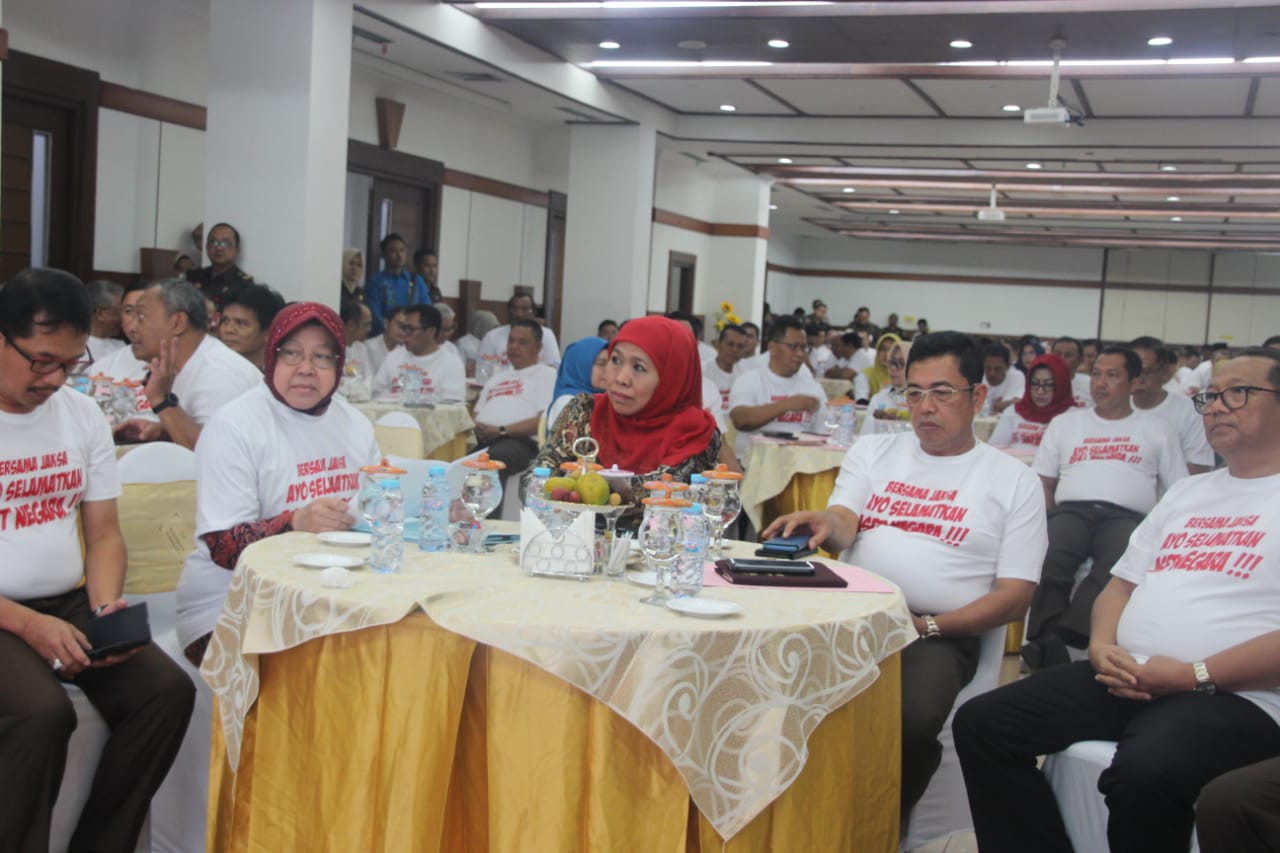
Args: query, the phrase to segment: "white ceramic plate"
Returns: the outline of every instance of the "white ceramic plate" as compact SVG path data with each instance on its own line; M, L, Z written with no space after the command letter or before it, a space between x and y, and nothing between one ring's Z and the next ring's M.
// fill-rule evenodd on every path
M742 608L739 604L723 600L695 597L691 598L677 598L669 600L666 606L672 610L687 615L705 618L718 618L740 613Z
M632 583L643 586L653 587L656 583L656 573L652 571L640 571L636 572L628 571L625 574L627 580Z
M330 531L317 534L319 540L327 544L346 546L362 546L371 544L372 538L371 533L351 530L343 531Z
M362 557L323 553L307 553L294 556L294 562L307 567L324 569L336 566L348 568L360 565L365 561Z

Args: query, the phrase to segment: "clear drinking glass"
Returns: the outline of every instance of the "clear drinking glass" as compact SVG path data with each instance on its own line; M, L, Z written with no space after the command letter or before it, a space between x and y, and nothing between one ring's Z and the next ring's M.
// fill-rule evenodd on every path
M723 541L725 529L740 515L741 503L737 480L714 479L709 481L707 491L707 498L704 504L704 513L710 522L713 539L710 560L715 561L723 559Z
M665 506L648 504L640 524L638 540L648 566L655 574L656 579L653 592L650 596L641 599L641 603L664 607L669 598L668 591L670 586L669 575L680 552L682 537L680 506Z
M471 553L482 553L485 536L484 519L500 505L502 498L502 487L498 469L484 468L469 468L463 480L461 496L462 502L475 518L479 527L474 531L470 549Z

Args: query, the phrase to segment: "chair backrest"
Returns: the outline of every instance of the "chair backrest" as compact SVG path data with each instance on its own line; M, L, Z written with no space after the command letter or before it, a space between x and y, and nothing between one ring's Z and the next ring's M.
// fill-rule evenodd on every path
M410 427L387 425L379 422L374 425L375 440L382 454L389 457L393 455L405 458L421 460L425 454L423 434L416 422Z
M129 552L124 591L133 596L172 592L176 587L185 558L193 549L196 505L195 496L195 456L190 449L168 442L158 442L133 448L121 458L119 467L124 489L118 503L119 522Z
M420 425L413 415L403 411L391 411L383 414L377 419L376 424L385 426L411 428L420 429Z

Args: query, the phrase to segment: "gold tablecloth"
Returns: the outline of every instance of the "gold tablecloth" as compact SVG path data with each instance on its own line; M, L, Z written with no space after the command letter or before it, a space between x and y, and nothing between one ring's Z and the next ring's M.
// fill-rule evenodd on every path
M751 443L745 463L746 473L741 485L741 501L745 512L757 531L762 531L775 517L802 509L824 509L833 490L837 473L847 449L824 445L787 443L766 437L756 437Z
M375 423L381 416L394 411L406 412L416 420L422 429L426 458L444 461L453 461L466 455L468 449L475 446L473 419L467 406L463 404L437 404L433 407L406 407L396 403L372 401L350 404Z
M610 753L603 779L589 780L609 816L597 829L616 833L619 808L638 824L648 821L645 804L677 778L715 833L727 838L756 829L752 821L802 775L818 723L877 681L881 664L915 636L900 595L715 589L706 594L743 603L742 617L702 622L637 603L644 590L626 583L573 583L525 577L509 554L443 558L412 551L401 576L379 576L359 571L350 590L324 589L317 572L292 565L295 554L326 549L311 534L292 533L255 543L243 554L202 670L218 697L226 769L215 771L211 836L222 850L258 828L270 835L281 829L267 815L325 817L327 831L334 832L352 779L382 792L396 802L371 801L366 822L372 834L419 831L397 825L426 819L418 808L399 808L399 792L435 803L442 767L453 766L449 806L431 806L458 825L445 836L468 838L481 826L507 825L514 835L497 849L568 849L560 845L520 843L528 832L580 832L582 800L561 801L560 785L582 786L581 746ZM869 768L861 753L839 772L823 764L818 775L843 774L836 798L848 795L845 776L872 773L879 811L891 810L885 795L896 796L896 735L893 748ZM330 756L324 773L300 774L288 739ZM473 774L457 767L458 760L487 766L488 804L476 803ZM871 728L885 734L896 727L896 701L884 696ZM436 849L381 839L377 849ZM425 757L405 749L424 737L433 744ZM569 822L555 830L555 814L542 827L545 805ZM614 742L611 732L635 726L635 737ZM519 807L537 809L499 819L493 811ZM501 729L492 724L495 700L504 706ZM259 849L306 849L288 840ZM280 774L263 776L264 753ZM527 796L512 802L505 793L513 786ZM566 714L567 695L582 713ZM349 849L369 849L371 835ZM428 618L405 616L420 607Z

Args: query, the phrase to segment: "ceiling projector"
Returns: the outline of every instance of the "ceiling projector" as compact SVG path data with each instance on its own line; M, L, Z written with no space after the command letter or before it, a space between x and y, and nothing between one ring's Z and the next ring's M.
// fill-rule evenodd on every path
M1029 108L1024 111L1024 124L1050 124L1059 125L1070 124L1072 120L1069 111L1062 107L1047 107Z
M979 208L976 213L977 219L981 221L994 222L1001 222L1005 221L1006 217L1005 211L995 207Z

